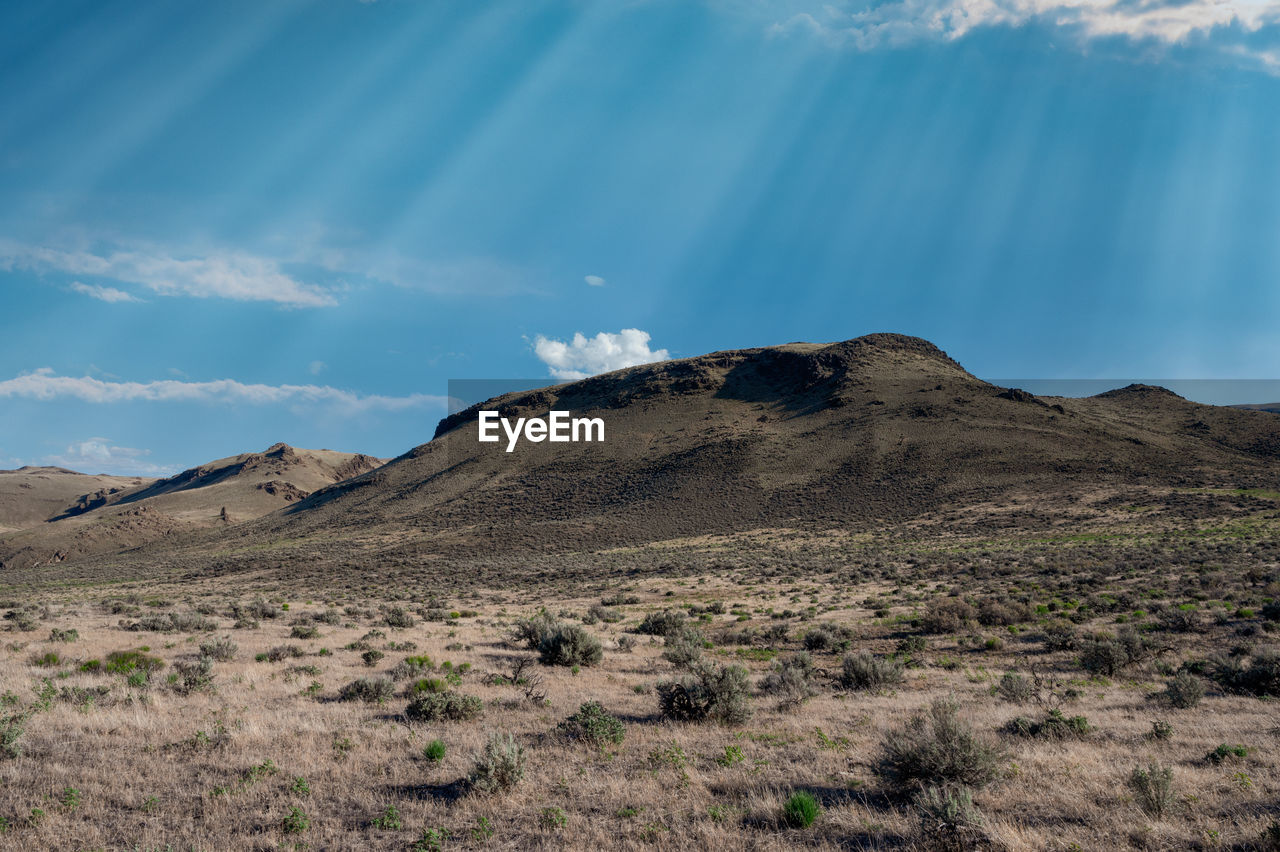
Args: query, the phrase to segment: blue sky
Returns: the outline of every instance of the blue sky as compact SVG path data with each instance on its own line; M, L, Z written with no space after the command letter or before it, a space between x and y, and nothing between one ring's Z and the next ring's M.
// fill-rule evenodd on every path
M580 375L646 360L798 340L833 341L881 330L926 336L982 377L1276 379L1280 344L1280 0L887 0L881 3L729 0L609 0L220 2L215 4L5 2L0 22L0 466L52 462L92 471L163 473L277 442L394 455L428 439L444 410L447 379Z

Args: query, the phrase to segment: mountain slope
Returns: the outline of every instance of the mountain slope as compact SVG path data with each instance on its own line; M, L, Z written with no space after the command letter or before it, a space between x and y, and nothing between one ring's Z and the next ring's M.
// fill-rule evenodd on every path
M152 480L146 478L84 474L58 467L39 467L27 466L16 470L0 470L0 534L34 526L64 512L84 495L97 492L106 494L117 493L149 484Z
M0 567L22 567L123 550L194 529L209 527L221 528L268 514L317 490L378 467L383 460L360 454L296 449L281 442L261 453L248 453L221 459L161 480L132 480L132 488L104 487L80 495L43 523L0 537Z
M883 333L831 345L799 344L726 352L632 368L557 387L502 396L441 421L435 438L374 471L323 490L239 531L244 541L309 541L316 547L408 554L416 559L442 555L595 549L767 527L860 528L916 517L933 509L992 500L1011 493L1052 495L1106 484L1188 487L1212 485L1273 485L1280 467L1280 422L1271 414L1197 405L1162 389L1134 386L1087 399L1041 398L984 383L925 340ZM476 441L476 413L482 407L516 418L563 408L606 421L605 443L522 443L513 451Z

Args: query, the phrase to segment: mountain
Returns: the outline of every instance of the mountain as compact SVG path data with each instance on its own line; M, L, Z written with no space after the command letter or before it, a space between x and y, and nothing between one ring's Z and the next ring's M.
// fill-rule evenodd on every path
M37 525L63 512L83 495L94 492L112 494L147 485L154 480L143 478L84 474L58 467L42 467L26 466L16 470L0 470L0 535Z
M60 505L26 528L0 537L0 567L24 567L126 550L157 539L173 537L194 529L213 527L221 529L264 515L307 497L311 492L379 467L383 460L364 455L321 450L296 449L280 442L261 453L247 453L214 461L165 479L149 480L87 477L67 471L45 474L51 482L82 482L89 490L81 490L73 497L63 494ZM65 484L63 492L75 490Z
M1250 410L1264 411L1274 413L1280 413L1280 402L1272 403L1250 404L1240 404L1232 406L1234 408Z
M238 546L251 543L255 559L266 549L281 560L376 557L393 562L482 555L499 559L520 553L590 551L759 529L871 530L936 511L1016 498L1045 505L1102 488L1273 487L1280 469L1280 421L1270 414L1194 404L1163 388L1136 385L1081 399L1043 397L982 382L928 341L895 334L878 334L827 345L801 343L725 352L625 369L573 383L506 395L444 419L432 439L375 470L329 487L237 530ZM607 429L604 443L521 443L509 454L504 443L478 443L476 416L483 408L510 417L545 415L551 408L603 419Z

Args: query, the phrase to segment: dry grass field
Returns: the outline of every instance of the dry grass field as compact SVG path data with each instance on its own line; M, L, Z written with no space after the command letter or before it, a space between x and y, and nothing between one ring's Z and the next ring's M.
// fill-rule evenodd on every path
M402 577L379 596L318 582L310 592L271 576L27 586L8 600L0 660L0 812L3 849L823 849L1276 849L1280 836L1280 719L1274 699L1280 666L1267 650L1280 641L1280 588L1271 516L1264 514L1259 538L1204 537L1170 554L1148 541L997 550L993 544L865 553L780 536L770 550L756 536L701 549L653 548L664 570L613 572L586 583L514 572L504 588L483 589ZM569 736L561 724L593 700L621 724L588 728L597 738ZM663 686L694 671L706 676L688 704L660 702ZM487 771L475 767L492 733L514 744ZM938 703L939 726L909 732L909 721ZM785 809L794 793L808 793L817 807L810 825L799 802ZM431 718L432 700L474 718ZM342 696L363 678L373 679L360 696Z

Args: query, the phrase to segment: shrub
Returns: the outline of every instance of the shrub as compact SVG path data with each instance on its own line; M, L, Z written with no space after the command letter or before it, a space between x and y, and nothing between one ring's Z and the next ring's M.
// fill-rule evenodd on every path
M34 655L31 659L31 665L39 667L55 667L61 664L62 660L56 652L50 651L43 654Z
M293 645L272 646L268 651L256 655L255 659L259 661L279 662L287 659L300 657L304 656L304 652L300 647Z
M296 639L314 639L320 636L319 630L313 625L307 624L298 624L291 627L290 637Z
M1018 717L1008 722L1004 729L1011 734L1024 737L1060 740L1087 736L1093 729L1085 716L1065 717L1060 710L1052 709L1043 720L1037 721L1024 717Z
M361 656L365 666L369 667L373 667L386 656L384 652L374 649L364 650Z
M621 611L607 607L601 604L593 604L588 611L588 616L602 622L609 623L616 623L622 619L622 615Z
M796 791L785 801L783 808L783 822L790 827L798 829L808 828L814 823L821 812L821 808L816 798L810 793L806 791Z
M1080 646L1080 665L1091 674L1113 677L1130 666L1142 660L1150 651L1149 645L1133 629L1125 629L1115 640L1105 639L1087 641Z
M547 665L572 666L590 666L600 663L603 657L603 648L601 642L579 625L559 625L556 629L541 640L538 648L541 662Z
M175 674L170 678L173 682L173 688L181 694L212 690L214 677L213 670L213 661L211 657L202 655L197 660L191 661L183 660L174 663Z
M477 718L483 711L483 701L478 697L453 692L435 693L420 693L410 701L406 709L406 715L410 720L423 722L450 721L465 721Z
M750 718L749 683L746 669L736 665L714 667L698 664L691 675L675 681L661 682L657 686L661 716L679 721L714 721L728 725L740 724Z
M160 658L147 655L145 647L137 650L115 651L107 655L104 668L106 672L116 674L130 674L140 671L149 674L164 668L164 662Z
M687 619L687 614L680 610L665 609L660 611L651 612L647 614L636 629L636 633L658 636L666 636L670 633L681 628Z
M223 638L200 643L199 648L201 655L217 661L225 662L234 659L238 650L238 646L228 638Z
M926 633L937 634L955 633L963 629L977 614L973 607L958 598L947 598L936 602L931 605L922 620L921 627Z
M598 702L591 701L582 704L577 712L558 725L558 730L567 737L587 742L597 747L603 747L610 743L621 744L625 735L625 727L619 719L606 712Z
M918 791L912 799L920 818L920 848L942 852L962 852L982 848L985 835L983 817L972 801L972 793L966 786L955 787L930 785Z
M665 647L662 657L678 668L685 669L691 669L700 658L706 641L701 632L691 625L687 624L666 634L664 643Z
M936 700L926 712L915 715L901 728L886 735L882 744L882 757L879 771L905 792L919 785L965 785L978 790L998 778L1006 753L1000 746L980 738L970 727L959 719L957 704L947 700Z
M383 677L373 678L362 677L343 686L339 691L339 700L346 701L361 701L367 703L383 703L394 695L394 686L391 680Z
M1257 696L1280 696L1280 652L1273 648L1254 651L1246 666L1244 658L1219 660L1214 667L1213 678L1227 690L1232 692Z
M393 679L398 681L418 677L434 669L434 663L428 655L407 656L391 670L390 674Z
M846 654L842 661L842 670L838 681L843 688L851 690L871 690L901 683L904 679L904 668L901 662L891 658L877 657L865 651Z
M73 628L64 630L57 628L52 628L50 635L50 641L71 642L76 642L79 638L78 630Z
M1164 697L1174 707L1180 709L1188 709L1197 706L1206 692L1202 680L1191 673L1183 671L1179 673L1167 682Z
M447 749L445 743L439 738L433 740L424 747L423 752L424 757L431 763L438 763L442 761L446 754Z
M413 697L422 693L443 693L448 691L449 686L444 680L437 678L420 678L407 686L405 692L406 697Z
M31 710L0 716L0 757L7 758L18 758L23 751L19 741L25 732L26 725L31 716Z
M772 671L763 678L760 684L760 690L765 693L776 696L780 699L780 707L784 709L794 709L818 692L812 681L814 667L812 658L808 652L800 651L774 663Z
M295 806L291 808L290 812L283 820L281 826L283 832L287 834L295 834L305 832L310 826L310 819L301 808Z
M379 816L372 821L373 827L383 830L390 831L400 831L403 827L402 817L394 804L389 804Z
M1031 682L1018 671L1009 671L1004 674L993 692L1000 698L1010 703L1025 704L1033 699L1035 691Z
M1174 799L1171 768L1152 763L1146 769L1134 767L1128 782L1138 804L1143 811L1154 818L1161 818L1173 807Z
M1225 762L1233 762L1244 759L1247 755L1250 749L1242 745L1231 745L1224 743L1218 746L1206 756L1206 761L1214 765L1220 765Z
M1168 721L1158 719L1152 721L1152 729L1150 733L1151 738L1162 741L1166 741L1171 739L1174 732L1173 727Z
M543 609L530 618L521 618L516 621L510 637L513 644L526 647L532 650L539 650L544 640L556 631L561 626L558 621Z
M484 792L497 792L511 789L523 778L526 758L525 751L510 734L504 735L493 733L489 738L483 749L475 755L473 767L468 777L468 782L472 789Z
M395 628L408 628L412 627L416 624L416 620L410 613L400 606L392 606L387 609L384 616L385 623L390 627Z

